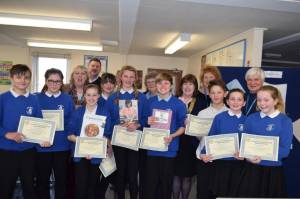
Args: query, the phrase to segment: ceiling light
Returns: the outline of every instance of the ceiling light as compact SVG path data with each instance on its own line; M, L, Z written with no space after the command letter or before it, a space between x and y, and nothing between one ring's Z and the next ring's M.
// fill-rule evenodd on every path
M187 33L182 33L172 42L171 42L165 50L165 54L172 54L176 52L176 51L180 49L188 43L190 42L191 35Z
M280 0L278 1L286 2L299 3L300 3L300 0Z
M56 42L40 41L28 41L27 44L28 46L35 47L51 48L66 49L82 50L95 51L103 51L103 46L99 45L80 44L70 43L60 43Z
M92 20L74 19L65 18L53 17L40 16L26 15L12 14L0 13L0 24L7 25L24 26L37 27L48 28L65 29L78 30L91 31L92 25Z

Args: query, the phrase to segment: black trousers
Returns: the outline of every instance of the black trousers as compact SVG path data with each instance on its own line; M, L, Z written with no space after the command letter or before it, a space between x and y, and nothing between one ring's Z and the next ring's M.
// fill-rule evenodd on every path
M78 162L75 162L75 198L78 199L95 199L96 197L96 183L99 178L100 178L100 172L99 165L97 164L91 164L91 161L83 158Z
M213 193L212 187L213 185L213 181L215 177L215 162L204 163L202 160L197 160L196 166L197 166L196 172L197 174L197 199L214 199L215 197Z
M34 149L30 149L22 151L12 151L0 150L0 199L10 199L12 198L17 178L20 177L23 194L24 199L36 199L34 187L34 183L33 179L34 175L35 160L36 150Z
M59 152L38 152L37 155L37 194L39 199L50 199L49 184L49 179L53 169L55 180L55 199L65 199L66 197L67 179L68 159L69 155L69 151L63 151Z
M115 184L115 177L116 173L115 172L113 173L109 176L106 177L106 178L102 175L100 180L98 181L97 179L96 190L96 197L100 199L105 199L106 192L109 185L110 184L116 185Z
M157 198L166 199L171 199L172 197L172 186L173 182L174 168L175 158L161 157L148 156L147 158L146 171L146 178L144 190L145 191L144 196L145 199L153 199Z
M138 191L138 185L137 178L139 161L139 156L138 152L133 150L127 149L122 147L114 146L114 149L113 147L116 163L117 168L116 175L116 189L118 197L118 199L125 199L125 190L127 179L129 184L130 198L133 199L137 199Z

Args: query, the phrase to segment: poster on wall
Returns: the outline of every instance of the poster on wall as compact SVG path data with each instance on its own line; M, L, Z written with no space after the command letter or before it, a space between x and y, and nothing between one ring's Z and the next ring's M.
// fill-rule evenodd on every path
M10 80L10 76L9 71L11 68L13 64L13 62L11 61L1 61L0 59L0 85L9 85L11 84Z
M100 60L101 64L101 72L107 72L108 66L108 56L102 56L88 55L84 55L84 66L86 66L87 67L90 60L94 58L96 58Z

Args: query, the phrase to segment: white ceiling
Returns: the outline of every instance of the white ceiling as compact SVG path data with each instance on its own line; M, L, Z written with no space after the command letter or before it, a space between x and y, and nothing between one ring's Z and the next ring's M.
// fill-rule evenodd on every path
M268 42L300 32L300 3L282 2L278 0L170 0L21 0L0 0L0 12L73 18L93 19L93 28L91 32L66 30L10 26L0 25L0 44L7 44L11 45L26 46L26 39L31 39L57 41L65 41L87 43L104 43L104 51L131 54L164 55L164 48L181 32L192 33L191 43L171 56L188 57L206 48L227 38L245 31L254 27L267 28L265 35L264 41ZM117 46L111 45L109 41L114 41L119 42Z

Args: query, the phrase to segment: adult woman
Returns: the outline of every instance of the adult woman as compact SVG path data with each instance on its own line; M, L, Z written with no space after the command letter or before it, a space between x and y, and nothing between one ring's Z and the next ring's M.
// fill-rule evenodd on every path
M157 91L155 83L155 79L158 74L157 72L153 71L154 72L149 72L145 77L144 83L146 87L146 91L143 93L145 94L147 99L148 99L153 96L157 95Z
M79 66L76 66L71 74L70 84L64 86L63 91L66 92L72 96L74 103L76 107L77 108L83 105L84 104L83 93L84 86L88 83L88 73L87 68L81 65L77 65Z
M249 92L247 95L246 100L246 104L243 110L243 113L247 116L252 113L257 112L256 95L257 91L262 87L265 79L265 75L263 70L262 69L257 67L253 67L247 71L245 75L245 79L247 83L247 85Z
M204 101L207 107L210 105L211 101L211 100L208 94L208 86L210 81L215 80L220 80L222 79L221 74L219 70L216 66L209 65L205 65L201 70L200 75L200 93L199 95L200 99Z
M197 160L195 156L195 152L197 148L198 142L197 138L190 136L186 135L182 135L180 138L179 150L177 156L175 166L175 172L173 184L173 199L179 199L181 194L181 199L188 199L191 188L192 178L196 173L195 165ZM197 115L199 111L205 108L205 102L199 98L197 94L198 88L198 84L197 80L195 76L191 74L186 74L182 79L180 83L179 98L186 106L188 114Z

